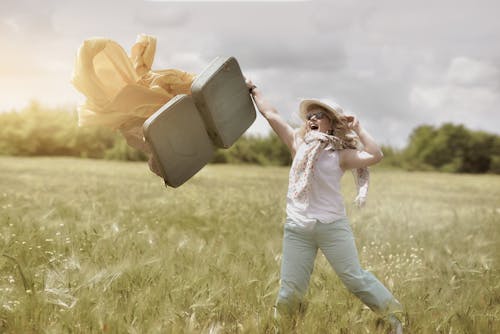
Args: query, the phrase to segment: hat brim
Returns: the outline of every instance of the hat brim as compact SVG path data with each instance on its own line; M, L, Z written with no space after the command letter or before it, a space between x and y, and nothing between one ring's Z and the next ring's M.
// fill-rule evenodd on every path
M307 113L308 108L312 105L317 105L332 113L334 116L338 118L344 115L342 111L338 110L337 110L329 105L319 100L315 99L305 99L301 101L299 106L299 110L301 117L305 118L305 116Z

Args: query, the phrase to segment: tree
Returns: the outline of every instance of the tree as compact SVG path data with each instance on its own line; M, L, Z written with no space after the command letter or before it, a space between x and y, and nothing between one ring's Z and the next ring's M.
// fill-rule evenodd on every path
M420 126L413 131L410 137L410 142L408 146L404 151L405 161L405 166L409 169L427 169L431 168L447 172L482 173L490 171L493 161L497 161L495 157L500 156L499 152L498 136L479 131L471 131L467 129L462 125L457 125L446 123L437 129L431 126L427 125Z

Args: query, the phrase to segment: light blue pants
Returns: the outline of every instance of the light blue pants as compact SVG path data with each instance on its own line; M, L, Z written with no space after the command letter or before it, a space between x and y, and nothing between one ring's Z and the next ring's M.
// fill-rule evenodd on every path
M365 304L373 310L384 315L402 311L401 305L375 276L361 268L353 235L348 219L343 219L327 224L317 221L312 229L307 229L288 219L285 225L281 271L281 284L276 306L279 315L292 315L298 311L308 286L318 248L321 250L345 286Z

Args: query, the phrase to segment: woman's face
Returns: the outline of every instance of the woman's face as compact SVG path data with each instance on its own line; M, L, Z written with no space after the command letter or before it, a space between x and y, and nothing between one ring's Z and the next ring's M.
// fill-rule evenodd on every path
M313 108L308 110L306 114L306 123L308 131L319 131L325 133L329 132L332 128L332 122L327 112L320 108Z

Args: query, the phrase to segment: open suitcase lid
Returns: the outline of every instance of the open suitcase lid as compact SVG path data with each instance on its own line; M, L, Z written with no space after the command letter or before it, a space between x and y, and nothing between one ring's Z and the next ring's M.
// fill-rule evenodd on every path
M196 78L191 87L192 96L178 95L172 99L146 120L143 127L144 136L160 166L161 172L166 184L173 187L177 187L186 181L212 160L214 152L214 145L223 148L228 148L245 132L255 119L256 115L255 109L243 76L236 59L232 57L218 57Z
M214 147L211 140L208 135L203 121L193 101L192 97L185 95L177 95L161 108L146 120L143 126L144 135L158 163L163 177L166 184L173 187L177 187L182 184L194 175L209 162L213 159Z
M216 57L209 65L195 80L191 86L191 90L194 101L205 123L207 130L215 145L222 148L229 148L250 126L254 121L256 117L255 107L251 98L242 73L238 63L234 57Z

